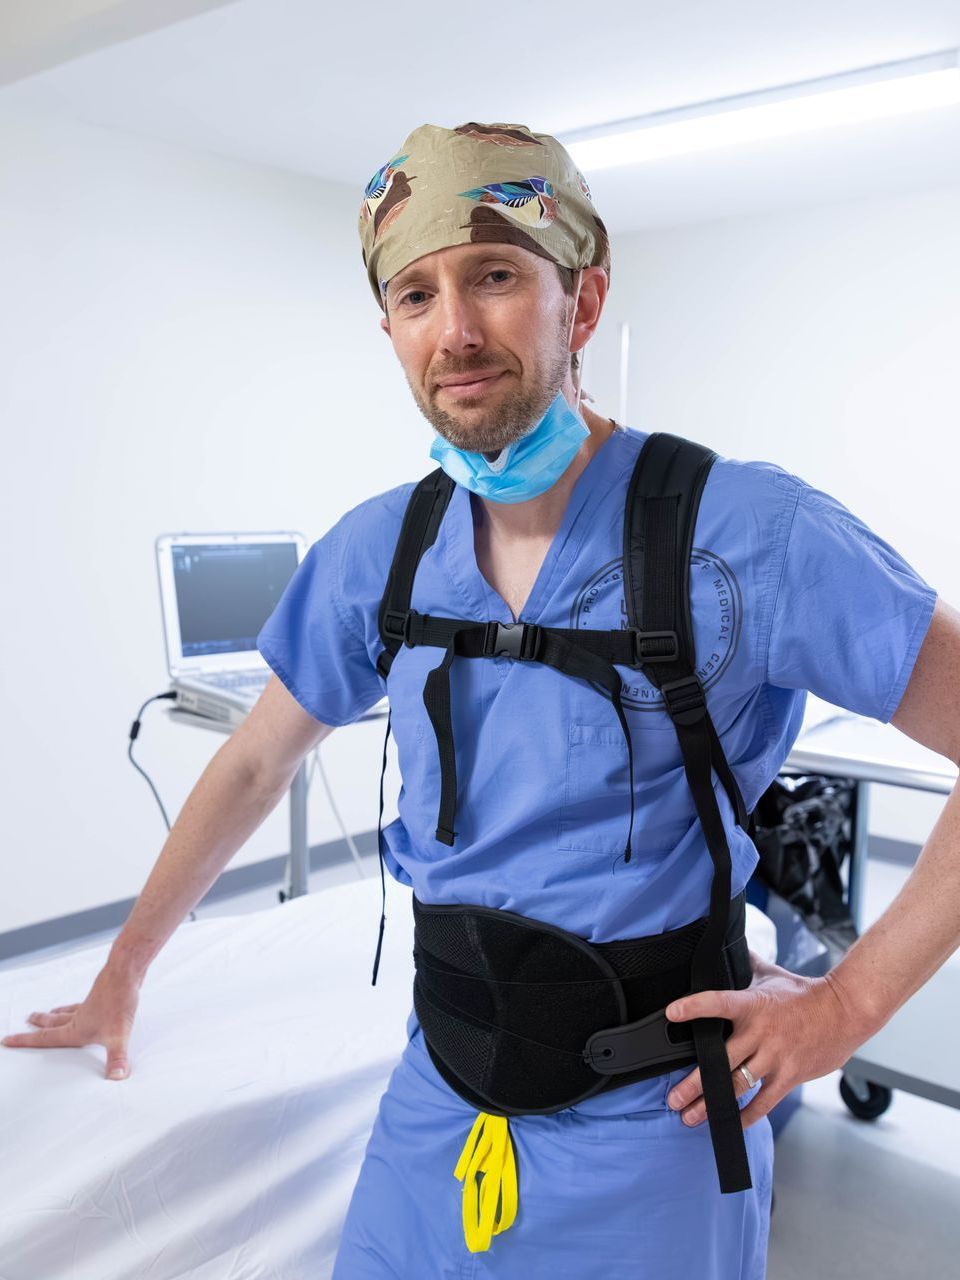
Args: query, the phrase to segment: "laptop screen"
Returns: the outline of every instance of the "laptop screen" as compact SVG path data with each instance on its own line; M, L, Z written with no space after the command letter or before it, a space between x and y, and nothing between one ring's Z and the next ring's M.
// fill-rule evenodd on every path
M297 545L292 542L175 544L170 548L179 623L182 657L191 658L256 650L256 637L274 608L298 564Z

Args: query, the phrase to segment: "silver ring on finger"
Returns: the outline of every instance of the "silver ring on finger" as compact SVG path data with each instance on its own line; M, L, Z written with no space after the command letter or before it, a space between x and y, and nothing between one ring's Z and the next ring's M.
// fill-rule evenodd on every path
M741 1064L738 1069L742 1074L747 1084L748 1088L753 1088L757 1083L746 1065Z

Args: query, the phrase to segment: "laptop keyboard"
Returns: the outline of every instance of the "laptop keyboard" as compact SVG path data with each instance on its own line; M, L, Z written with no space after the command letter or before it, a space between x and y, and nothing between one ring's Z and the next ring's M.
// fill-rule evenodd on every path
M272 673L268 670L261 672L246 672L240 671L209 674L204 677L206 681L219 687L231 689L264 688Z

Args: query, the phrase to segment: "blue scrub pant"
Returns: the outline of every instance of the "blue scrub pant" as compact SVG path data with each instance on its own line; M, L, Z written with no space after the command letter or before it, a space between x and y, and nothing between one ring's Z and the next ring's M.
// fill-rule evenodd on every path
M765 1277L773 1161L773 1132L766 1116L744 1131L753 1188L722 1196L707 1121L690 1128L664 1103L668 1089L696 1068L688 1066L671 1073L660 1107L612 1116L582 1114L573 1106L551 1115L510 1117L509 1124L516 1154L519 1204L513 1225L493 1237L488 1250L471 1254L464 1239L461 1211L463 1185L453 1172L478 1111L449 1088L430 1060L419 1025L412 1016L407 1028L416 1027L382 1097L343 1227L332 1280L532 1280L546 1275L552 1280L758 1280ZM762 1086L760 1082L739 1099L741 1110Z

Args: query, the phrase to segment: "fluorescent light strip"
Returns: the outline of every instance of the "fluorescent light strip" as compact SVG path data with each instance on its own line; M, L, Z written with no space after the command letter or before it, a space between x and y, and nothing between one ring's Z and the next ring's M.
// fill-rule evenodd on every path
M756 93L752 93L645 116L564 136L563 143L579 168L590 171L854 123L960 103L960 68L957 49L944 53Z

